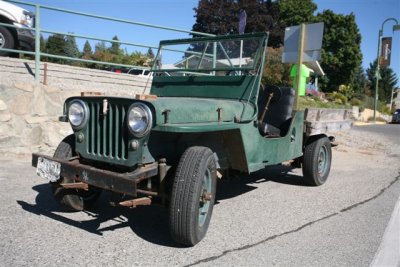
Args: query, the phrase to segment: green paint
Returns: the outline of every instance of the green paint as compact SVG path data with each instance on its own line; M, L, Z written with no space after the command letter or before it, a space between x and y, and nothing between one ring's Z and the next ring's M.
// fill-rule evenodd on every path
M307 79L310 75L310 69L306 66L303 63L301 69L300 77L299 96L303 96L305 95ZM290 75L293 79L293 88L296 88L297 84L297 66L296 64L292 66Z
M75 132L76 137L83 135L85 140L81 143L76 142L76 149L81 157L91 161L127 167L133 169L139 164L146 164L165 157L170 165L178 163L181 154L190 146L206 146L212 149L217 155L222 169L230 168L250 173L263 168L268 165L272 165L301 156L303 147L303 134L304 112L294 113L289 130L285 136L273 138L267 138L261 135L257 126L258 109L257 100L261 76L256 68L263 67L263 56L258 63L254 64L253 75L223 76L154 76L150 93L158 97L148 101L117 97L74 97L67 100L64 113L67 113L69 102L74 99L82 99L89 107L90 118L85 126L80 130ZM141 102L148 106L152 112L153 124L150 134L141 138L137 138L131 134L127 127L127 113L131 105L136 102ZM108 103L108 114L102 114L104 98ZM257 53L264 55L266 46L262 46ZM132 147L132 142L139 142L136 151ZM224 35L223 39L229 38Z

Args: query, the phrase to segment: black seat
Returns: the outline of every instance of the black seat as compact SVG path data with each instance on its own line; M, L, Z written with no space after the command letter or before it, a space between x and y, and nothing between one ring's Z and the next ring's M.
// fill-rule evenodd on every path
M262 114L268 101L268 99L271 93L274 93L274 95L269 103L268 110L263 120L259 125L259 129L261 133L266 136L274 137L285 136L290 126L292 115L295 92L292 88L288 87L279 87L273 86L269 86L264 89L264 91L261 87L259 94L258 103L259 113ZM259 118L262 116L260 114Z

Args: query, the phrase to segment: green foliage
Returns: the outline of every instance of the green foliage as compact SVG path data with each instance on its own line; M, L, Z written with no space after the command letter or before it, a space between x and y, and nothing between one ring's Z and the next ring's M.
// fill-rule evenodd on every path
M193 31L197 31L219 35L234 34L238 34L239 14L241 9L245 10L247 14L247 22L245 31L246 33L257 32L270 32L269 43L272 46L277 47L281 45L283 41L284 28L278 23L279 19L279 8L277 2L269 0L265 1L257 0L227 0L223 1L217 0L200 0L197 7L194 8L196 21L192 28Z
M361 94L365 94L369 89L369 83L367 78L366 73L362 66L360 65L353 77L351 84L353 89L355 93Z
M65 56L66 44L66 40L65 35L58 34L54 34L49 36L46 43L46 47L45 49L47 53L55 55ZM50 62L58 63L62 64L66 61L62 59L52 58L48 58L49 63Z
M280 24L286 27L289 26L298 25L302 23L312 22L314 18L314 13L317 9L317 5L311 0L301 0L303 1L295 0L280 0L278 2L280 14Z
M343 94L339 92L333 92L329 94L328 95L328 99L332 101L337 104L342 105L344 105L348 103L348 98Z
M87 41L86 41L83 48L83 55L86 56L90 56L94 53L93 52L92 48L89 42Z
M326 10L316 15L315 21L319 21L324 22L325 31L324 32L322 48L322 58L321 65L326 74L327 75L320 80L323 91L330 92L337 90L341 84L349 85L352 84L354 75L358 72L361 65L362 57L361 48L360 50L361 36L358 27L355 21L355 17L353 13L349 15L336 14L330 10Z
M391 108L386 105L382 104L379 106L379 112L380 112L387 115L391 115Z
M380 75L381 79L379 80L378 87L378 98L383 101L387 103L391 102L390 101L392 91L395 89L398 81L398 79L395 72L389 67L383 67L381 68L380 69ZM370 87L374 90L375 90L376 79L375 75L377 67L377 61L375 60L374 62L370 64L369 68L367 70L367 76L370 83Z
M116 55L123 55L124 52L123 51L120 47L120 43L118 42L119 40L117 36L115 35L112 39L112 40L117 42L111 42L111 47L109 49L110 53Z
M57 55L83 59L114 63L126 65L148 66L154 56L153 50L149 49L147 54L142 54L141 52L135 51L130 54L125 50L120 47L120 43L116 42L112 42L110 46L109 46L103 41L96 43L95 46L94 53L92 47L88 41L85 42L82 53L79 50L74 36L66 36L58 34L54 34L49 36L47 40L41 36L41 51L47 53ZM79 63L75 61L69 60L50 58L44 57L42 60L56 63L83 66L91 68L104 69L105 64L84 63ZM114 35L113 40L118 41L118 37Z
M318 97L312 96L307 96L303 97L300 97L299 100L299 105L300 109L311 108L350 108L352 107L348 104L338 104L338 103L320 100Z
M64 55L68 57L77 58L80 56L80 51L79 53L78 47L76 42L76 38L73 36L69 36L69 35L65 37L65 46ZM69 59L68 64L77 65L80 63L70 60Z
M339 88L339 93L340 93L348 99L352 98L354 94L354 90L353 90L351 85L340 85Z
M42 52L46 51L46 47L47 41L43 36L41 33L40 38L40 51Z
M283 48L275 48L269 47L267 51L265 68L263 73L262 84L267 85L292 86L292 83L290 79L290 72L291 66L287 64L283 64L281 61L282 56Z

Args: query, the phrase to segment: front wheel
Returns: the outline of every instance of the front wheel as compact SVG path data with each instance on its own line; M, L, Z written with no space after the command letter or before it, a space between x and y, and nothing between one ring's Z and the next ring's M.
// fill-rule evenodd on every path
M209 148L203 147L190 147L183 154L178 165L172 188L169 215L170 230L172 237L176 242L189 246L193 246L202 240L206 234L210 221L215 200L216 188L216 160L213 153Z
M319 186L325 183L327 179L330 172L331 163L332 157L331 145L329 140L327 137L323 137L310 142L305 148L303 158L303 162L302 167L303 175L307 183L313 186Z
M14 49L15 47L15 42L14 38L12 34L8 29L4 27L0 27L0 48L10 49ZM8 56L12 53L4 51L0 51L0 56Z
M85 209L93 205L100 195L101 190L97 188L89 188L87 191L79 189L68 189L65 188L60 184L73 183L76 181L69 177L61 177L57 182L51 183L52 187L53 195L55 199L62 208L68 211L80 211ZM75 145L75 135L69 135L61 141L56 150L53 158L66 159L70 158L75 155L74 149Z

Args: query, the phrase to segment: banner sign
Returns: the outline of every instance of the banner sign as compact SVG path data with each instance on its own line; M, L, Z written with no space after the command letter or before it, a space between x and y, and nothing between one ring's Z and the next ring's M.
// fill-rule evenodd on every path
M244 34L247 20L247 15L245 11L246 10L240 10L239 17L239 34Z
M380 61L380 65L383 66L388 66L390 65L390 61L392 42L392 37L383 37L381 43L381 48Z

